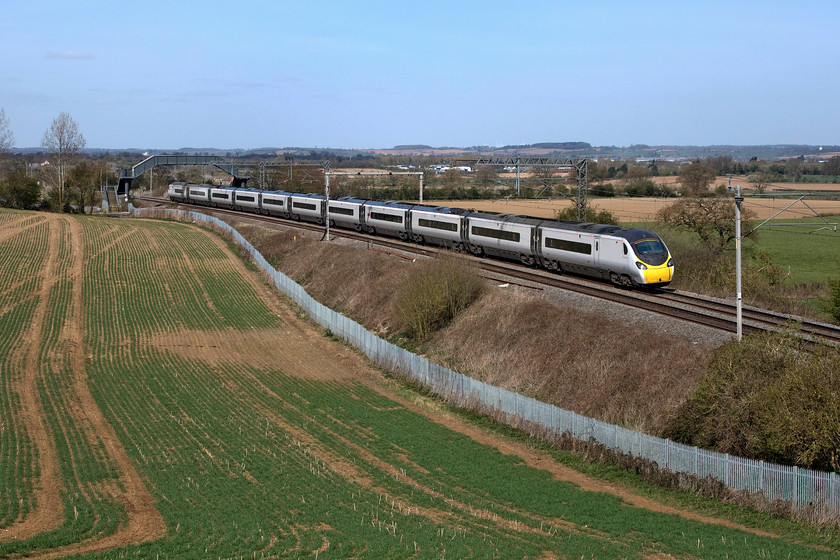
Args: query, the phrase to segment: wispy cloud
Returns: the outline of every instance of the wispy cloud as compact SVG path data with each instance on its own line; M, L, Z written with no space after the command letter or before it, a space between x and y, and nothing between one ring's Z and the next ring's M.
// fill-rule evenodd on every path
M88 53L81 52L75 51L65 51L63 52L51 52L47 53L45 58L52 60L91 60L95 58L92 54Z

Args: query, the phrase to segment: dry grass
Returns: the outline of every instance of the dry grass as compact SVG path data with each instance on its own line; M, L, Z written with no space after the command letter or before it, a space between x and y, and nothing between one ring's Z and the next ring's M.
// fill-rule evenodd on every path
M656 434L660 433L668 417L693 390L706 365L711 349L693 345L683 340L637 326L630 328L623 323L577 309L564 308L553 302L515 291L494 289L436 337L430 358L448 363L455 369L493 384L605 421Z
M325 305L358 321L374 332L383 335L393 332L398 323L393 308L396 289L409 271L408 263L377 251L344 246L337 241L326 243L320 241L320 235L291 230L277 231L253 225L237 224L237 229L279 270L303 286L309 294Z

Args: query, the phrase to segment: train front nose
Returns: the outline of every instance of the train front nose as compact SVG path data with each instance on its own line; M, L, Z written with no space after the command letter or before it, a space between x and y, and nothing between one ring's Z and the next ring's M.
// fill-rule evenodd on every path
M673 258L669 256L665 264L656 266L647 265L642 271L644 276L645 284L652 285L664 285L669 283L672 281L674 272Z

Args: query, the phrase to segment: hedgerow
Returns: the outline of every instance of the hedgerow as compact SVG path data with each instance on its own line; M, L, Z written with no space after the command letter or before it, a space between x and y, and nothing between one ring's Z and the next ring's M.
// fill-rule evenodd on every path
M811 348L793 333L769 333L745 337L743 341L725 344L716 351L693 396L681 406L665 433L666 437L688 444L750 458L823 470L840 471L840 403L835 396L840 393L840 361L835 348L825 347Z

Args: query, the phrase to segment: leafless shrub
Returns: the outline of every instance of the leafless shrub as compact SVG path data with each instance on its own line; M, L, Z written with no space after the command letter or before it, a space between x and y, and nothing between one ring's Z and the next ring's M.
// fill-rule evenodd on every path
M442 257L435 260L422 263L419 268L405 278L399 288L399 294L395 302L396 313L404 329L414 338L421 341L425 340L435 331L447 324L459 313L468 307L484 291L484 283L471 267L461 260L453 257Z

